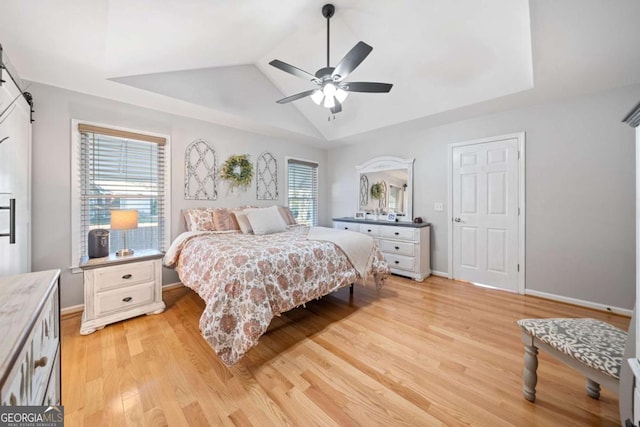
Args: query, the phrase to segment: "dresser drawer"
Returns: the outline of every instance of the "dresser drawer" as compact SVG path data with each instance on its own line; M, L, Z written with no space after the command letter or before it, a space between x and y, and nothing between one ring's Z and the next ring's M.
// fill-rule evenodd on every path
M130 263L122 265L118 265L101 268L95 271L95 291L99 292L103 291L131 285L138 283L153 281L155 272L154 261L146 261L144 262Z
M96 294L96 315L101 316L106 315L120 311L125 311L135 307L146 305L152 303L155 297L154 292L155 282L149 282L118 289L110 290Z
M400 255L396 255L385 253L384 255L385 259L391 268L393 268L410 271L414 271L414 266L415 260L413 257L409 257Z
M33 401L39 404L44 400L44 396L49 379L55 360L59 345L59 332L57 303L58 299L57 294L58 290L56 289L51 298L48 299L42 312L35 326L33 335L31 339L33 352L32 363L32 367Z
M4 384L0 393L2 396L2 406L21 406L33 404L32 400L31 377L31 363L33 359L32 345L29 343L24 347L22 352L11 369L11 373Z
M59 405L61 401L60 391L61 389L60 362L60 349L59 347L54 361L53 370L51 373L44 397L43 404L47 406L55 405Z
M379 247L381 251L385 253L392 254L410 256L414 255L414 243L381 239L379 241Z
M381 227L377 225L363 224L359 224L359 232L370 235L374 237L376 237L380 235L380 229Z
M412 242L416 240L415 228L404 227L384 226L381 228L381 232L380 236L386 238L398 239L412 241Z
M335 222L334 224L334 228L337 229L354 231L358 232L359 230L359 224L355 223L341 222Z

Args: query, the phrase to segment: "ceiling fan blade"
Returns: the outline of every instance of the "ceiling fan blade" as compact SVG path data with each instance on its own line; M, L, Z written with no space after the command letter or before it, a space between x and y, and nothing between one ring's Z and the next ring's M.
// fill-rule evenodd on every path
M289 64L283 62L279 60L272 60L269 64L281 70L301 78L315 82L319 81L315 76L307 72Z
M340 76L339 79L342 80L354 70L369 54L374 49L364 42L360 41L345 55L337 65L332 73L332 77Z
M342 107L340 103L336 101L335 106L332 108L330 110L332 114L336 114L342 111Z
M313 89L307 91L292 95L276 101L277 103L282 104L290 102L309 96L314 93L317 89Z
M351 82L343 84L345 85L340 87L345 90L351 92L356 92L379 93L386 93L390 91L393 85L394 84L371 82Z

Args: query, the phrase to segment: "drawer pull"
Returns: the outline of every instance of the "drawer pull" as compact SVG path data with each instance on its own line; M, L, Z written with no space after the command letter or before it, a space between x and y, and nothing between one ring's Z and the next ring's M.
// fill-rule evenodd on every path
M394 232L394 235L398 236L400 233L398 232Z
M395 246L395 250L399 250L400 248L401 247Z
M132 301L133 298L131 297L126 297L121 300L124 302L128 302Z
M369 229L366 231L370 232L373 230Z
M122 276L122 279L130 279L132 278L132 274L126 274Z
M346 230L350 229L348 227L344 227L345 231Z
M398 264L401 262L397 260L393 261L396 263L394 264Z
M34 369L40 367L45 367L47 363L48 360L46 356L44 356L39 359L37 359L34 363Z

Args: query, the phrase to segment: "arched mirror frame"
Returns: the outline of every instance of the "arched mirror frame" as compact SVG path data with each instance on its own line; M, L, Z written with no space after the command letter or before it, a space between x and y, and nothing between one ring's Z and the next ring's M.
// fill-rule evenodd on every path
M407 169L407 205L405 210L406 214L404 217L398 217L399 221L413 222L413 169L415 158L402 159L402 158L390 156L380 156L372 159L360 165L356 166L357 175L356 179L357 189L357 202L356 211L360 211L360 178L363 174L375 172L381 172L389 170Z

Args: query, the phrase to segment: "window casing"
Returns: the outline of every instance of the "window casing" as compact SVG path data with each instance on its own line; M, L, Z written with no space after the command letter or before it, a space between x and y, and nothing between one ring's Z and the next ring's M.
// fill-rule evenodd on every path
M154 249L165 251L169 236L169 182L167 138L159 136L100 126L74 121L73 128L72 184L73 189L72 224L74 237L72 267L76 267L80 258L87 255L87 236L91 229L110 229L110 210L115 209L138 209L138 229L127 230L127 246L131 249ZM110 253L123 247L123 231L112 231L110 235Z
M292 212L298 223L313 226L318 226L318 163L291 158L287 158L287 197L288 205Z

